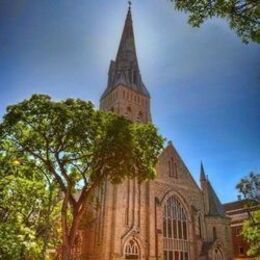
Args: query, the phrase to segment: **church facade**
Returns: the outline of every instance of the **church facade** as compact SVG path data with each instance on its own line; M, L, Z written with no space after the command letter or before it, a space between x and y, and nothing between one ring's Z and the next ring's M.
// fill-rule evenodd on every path
M135 180L127 180L120 184L114 185L107 181L97 189L94 196L99 202L99 206L87 216L93 220L81 227L78 251L76 259L96 259L100 260L125 259L144 259L185 260L210 259L225 260L232 259L232 245L229 225L231 220L226 216L223 208L210 182L206 177L202 163L201 168L200 186L196 183L173 144L169 142L160 155L156 168L157 174L155 179L140 183ZM108 76L108 84L100 100L100 110L110 111L134 121L148 123L152 121L150 109L150 95L143 82L138 63L136 52L131 11L129 7L117 55L115 61L111 61Z

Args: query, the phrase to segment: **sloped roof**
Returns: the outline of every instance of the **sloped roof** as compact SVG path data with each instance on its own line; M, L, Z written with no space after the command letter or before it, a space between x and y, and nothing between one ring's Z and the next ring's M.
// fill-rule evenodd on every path
M215 192L209 180L207 180L208 184L207 186L208 190L209 209L209 210L208 214L212 216L225 216L225 212L224 208Z

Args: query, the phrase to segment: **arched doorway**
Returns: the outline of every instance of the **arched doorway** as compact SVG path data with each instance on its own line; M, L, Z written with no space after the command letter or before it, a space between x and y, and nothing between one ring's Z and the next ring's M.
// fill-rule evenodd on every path
M135 240L132 239L128 241L125 247L124 253L125 259L140 259L140 255L139 248Z
M189 254L188 231L188 222L186 210L176 196L171 196L166 202L164 206L163 221L163 240L164 260L190 260Z

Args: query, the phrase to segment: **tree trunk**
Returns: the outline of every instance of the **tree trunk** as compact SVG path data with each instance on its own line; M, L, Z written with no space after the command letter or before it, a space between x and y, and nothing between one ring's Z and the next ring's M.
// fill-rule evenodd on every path
M75 245L75 242L78 228L81 216L82 215L80 211L78 211L73 214L73 216L72 223L69 231L66 235L66 238L64 238L63 251L63 255L62 260L71 260L73 257L72 253Z
M72 258L72 257L71 253L72 249L69 245L70 244L63 244L62 249L62 260L71 260Z
M99 183L100 182L96 182L95 184L91 186L91 188L86 191L86 188L82 193L80 198L75 205L71 205L73 208L72 221L70 227L69 226L67 219L68 208L69 202L69 192L66 193L63 202L61 213L62 230L63 234L62 245L62 260L73 260L71 259L75 257L72 255L73 251L73 247L75 246L75 242L78 229L80 222L80 220L85 210L84 203L85 200L89 194Z

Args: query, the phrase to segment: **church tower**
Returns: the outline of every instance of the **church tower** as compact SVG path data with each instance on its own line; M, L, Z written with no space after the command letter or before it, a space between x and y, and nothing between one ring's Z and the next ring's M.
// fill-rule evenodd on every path
M119 47L115 61L111 60L108 76L107 86L100 100L100 109L106 111L110 111L125 117L130 120L138 122L146 123L151 121L150 104L150 95L143 82L139 68L136 51L135 44L131 11L130 5L129 7Z
M116 260L132 259L145 260L214 260L232 260L231 244L229 228L229 220L225 215L221 204L210 182L206 177L202 163L201 165L201 187L198 186L172 142L160 154L156 168L156 179L139 182L136 178L126 179L121 184L113 184L107 179L94 190L86 215L83 219L79 233L77 257L74 259ZM150 95L143 82L138 63L135 45L131 10L129 6L116 58L110 65L107 86L100 99L100 110L109 111L135 122L147 123L152 122L150 108Z

